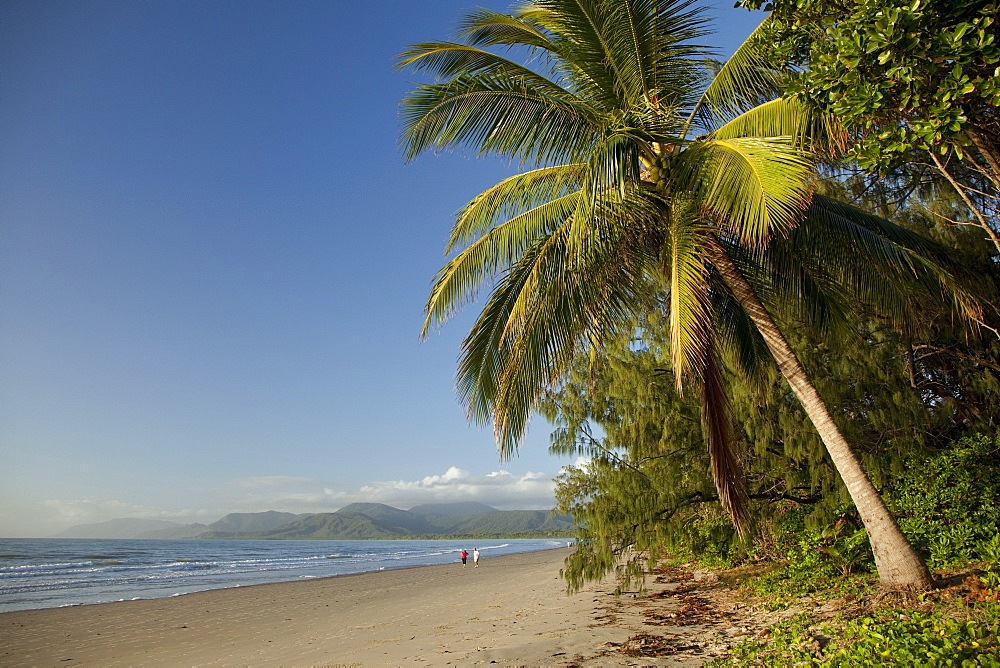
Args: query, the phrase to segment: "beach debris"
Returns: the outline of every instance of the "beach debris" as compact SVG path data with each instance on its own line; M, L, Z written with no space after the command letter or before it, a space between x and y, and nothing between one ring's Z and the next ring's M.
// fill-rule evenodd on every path
M703 646L699 643L693 643L687 640L644 633L640 633L632 636L620 646L619 651L629 656L661 657L673 655L684 652L689 653L700 654L703 650Z

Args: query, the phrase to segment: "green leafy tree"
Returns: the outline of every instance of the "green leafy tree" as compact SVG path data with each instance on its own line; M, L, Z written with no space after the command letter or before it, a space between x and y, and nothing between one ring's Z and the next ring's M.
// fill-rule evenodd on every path
M777 57L800 69L789 83L789 93L823 112L833 114L856 131L853 155L863 168L883 173L900 164L928 165L944 177L964 200L973 223L980 225L1000 252L1000 26L1000 6L994 1L966 0L744 0L743 6L774 10L769 30Z
M457 146L514 159L531 168L481 193L460 211L447 250L458 252L439 273L427 305L427 327L442 322L486 287L491 293L463 346L457 386L473 420L492 423L502 457L514 452L542 395L563 378L577 355L599 355L602 344L629 331L636 315L664 309L669 319L671 366L678 385L695 383L718 496L738 527L747 527L746 493L732 445L732 423L719 356L728 347L748 367L759 366L763 354L773 357L820 435L868 528L882 580L888 586L929 585L929 572L906 541L767 308L798 309L811 320L831 326L843 304L845 283L896 313L905 311L912 284L944 278L931 244L884 221L811 192L812 151L824 150L833 128L780 94L781 75L766 66L765 47L753 37L711 78L705 66L706 50L696 42L706 31L702 14L688 3L629 0L537 0L504 15L483 9L468 16L458 31L459 41L418 44L402 55L400 66L436 73L442 82L420 86L403 100L404 152L411 158L426 150Z

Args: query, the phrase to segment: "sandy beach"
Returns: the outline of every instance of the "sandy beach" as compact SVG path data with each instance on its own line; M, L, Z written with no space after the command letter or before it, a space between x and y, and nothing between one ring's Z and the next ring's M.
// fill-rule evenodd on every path
M694 657L632 658L619 649L644 626L640 615L608 611L621 600L610 597L610 583L567 596L558 572L568 551L561 549L505 556L483 561L482 566L442 565L210 591L169 598L0 614L0 666L357 666L497 664L511 666L562 665L701 665Z

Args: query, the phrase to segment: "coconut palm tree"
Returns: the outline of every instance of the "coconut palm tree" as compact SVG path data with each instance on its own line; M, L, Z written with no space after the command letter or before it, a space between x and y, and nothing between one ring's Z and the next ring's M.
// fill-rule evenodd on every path
M664 308L670 317L672 363L680 388L693 383L700 391L704 427L720 498L739 529L748 526L747 501L735 455L720 360L727 351L751 368L764 352L773 357L819 432L868 529L881 579L885 586L928 586L931 575L900 531L772 317L773 309L794 307L821 326L834 322L847 287L891 310L904 310L914 281L928 286L944 276L932 246L906 231L812 192L815 153L832 148L837 129L780 96L781 74L769 68L754 34L726 64L717 64L697 41L707 33L704 15L688 0L533 0L505 14L481 9L466 16L454 41L416 44L401 55L399 66L435 74L438 82L419 86L403 100L403 149L408 160L427 150L458 147L518 161L525 170L480 193L459 212L446 251L456 255L439 271L428 302L424 333L487 290L490 295L464 343L458 371L458 391L474 421L492 422L501 457L514 454L543 392L559 382L577 354L598 355L602 342L622 331L640 313Z

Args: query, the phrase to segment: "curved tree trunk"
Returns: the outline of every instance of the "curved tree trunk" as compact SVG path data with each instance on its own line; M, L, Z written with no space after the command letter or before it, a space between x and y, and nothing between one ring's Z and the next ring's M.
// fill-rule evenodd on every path
M719 242L713 237L708 248L708 257L764 338L781 371L818 432L837 470L845 484L867 530L882 586L893 588L930 588L934 583L926 566L904 536L846 440L833 420L825 403L808 377L805 370L750 284Z

